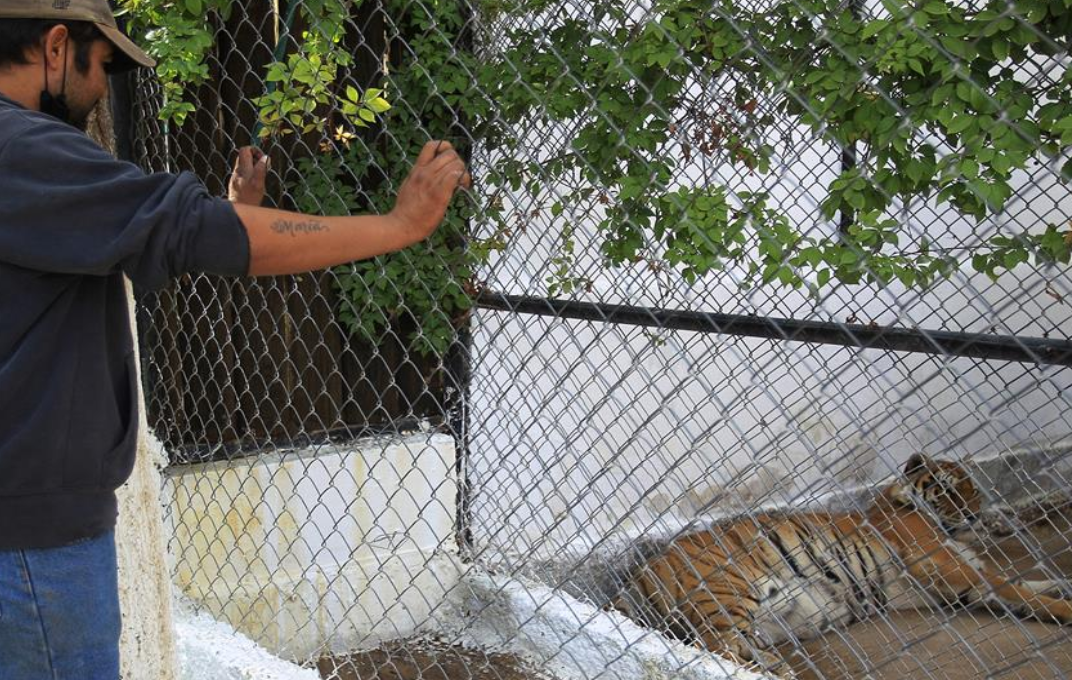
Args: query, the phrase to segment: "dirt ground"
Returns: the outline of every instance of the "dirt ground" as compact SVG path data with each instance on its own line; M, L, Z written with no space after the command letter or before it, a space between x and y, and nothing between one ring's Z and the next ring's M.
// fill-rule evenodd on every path
M801 651L783 647L780 651L803 680L900 680L912 678L947 680L1072 678L1072 629L980 611L964 612L895 612L882 619L868 620L805 643ZM1024 578L1046 578L1038 565L1044 561L1052 571L1072 581L1072 513L1068 507L1031 519L1030 536L998 538L977 545L996 569L1009 575L1022 574Z
M547 680L544 676L525 668L521 661L509 655L491 654L427 640L396 641L375 650L355 654L346 659L326 658L318 661L317 668L324 680Z

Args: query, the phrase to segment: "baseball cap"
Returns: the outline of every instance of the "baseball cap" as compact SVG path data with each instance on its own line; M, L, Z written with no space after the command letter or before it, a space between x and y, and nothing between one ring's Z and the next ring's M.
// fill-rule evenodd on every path
M135 44L119 29L115 18L107 0L0 0L0 19L10 18L19 19L53 19L63 21L83 21L93 23L116 49L137 65L152 68L156 62Z

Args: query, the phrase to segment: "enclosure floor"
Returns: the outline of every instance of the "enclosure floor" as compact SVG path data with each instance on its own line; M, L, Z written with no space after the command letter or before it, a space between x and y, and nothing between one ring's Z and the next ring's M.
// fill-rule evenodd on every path
M785 646L781 652L803 680L855 680L861 678L888 680L915 678L941 680L1072 678L1072 629L978 612L896 612L883 619L869 620L805 643L800 651ZM1025 574L1027 578L1045 578L1031 553L1044 555L1053 572L1072 580L1072 512L1051 513L1032 527L1032 539L1008 538L978 545L998 570Z
M426 640L394 641L374 650L354 654L347 657L324 658L318 662L317 668L324 680L549 680L548 676L539 674L526 668L520 660L509 655L488 653Z

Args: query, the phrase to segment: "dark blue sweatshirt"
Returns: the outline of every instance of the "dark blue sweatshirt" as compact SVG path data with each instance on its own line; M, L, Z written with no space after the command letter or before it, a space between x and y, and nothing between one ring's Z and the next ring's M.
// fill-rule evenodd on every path
M28 110L0 95L0 549L58 546L112 529L116 516L115 489L125 481L133 466L137 429L136 371L123 274L143 288L159 288L175 277L192 271L242 276L248 270L249 248L246 233L230 203L212 196L192 174L146 174L133 165L116 161L81 132L48 116Z

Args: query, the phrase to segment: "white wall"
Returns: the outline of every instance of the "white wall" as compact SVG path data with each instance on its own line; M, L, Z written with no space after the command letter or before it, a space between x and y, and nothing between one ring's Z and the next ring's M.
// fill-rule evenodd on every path
M453 558L456 485L453 474L455 458L453 438L436 434L419 434L401 438L364 440L345 447L331 445L208 464L171 468L166 483L175 577L179 589L218 620L224 621L280 657L302 661L331 652L345 652L374 646L381 640L405 637L434 622L434 615L459 577Z

